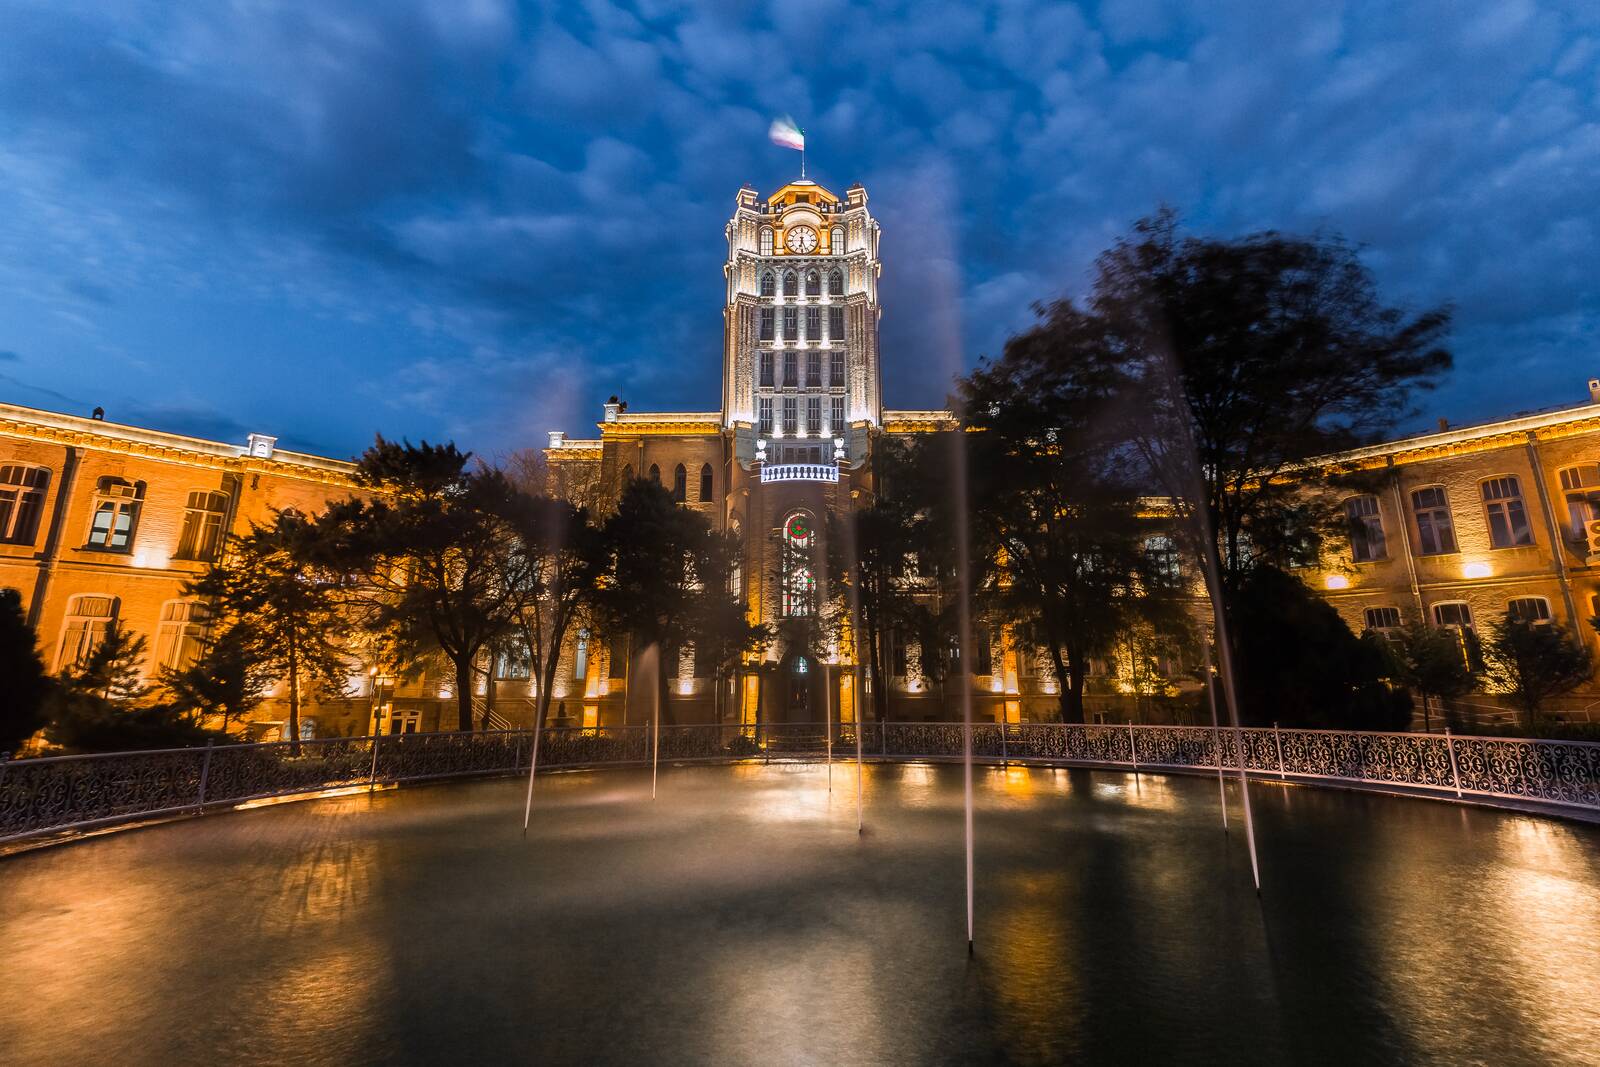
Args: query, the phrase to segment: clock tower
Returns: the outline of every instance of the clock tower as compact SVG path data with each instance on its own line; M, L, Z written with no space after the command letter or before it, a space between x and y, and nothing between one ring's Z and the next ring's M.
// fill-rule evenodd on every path
M802 179L787 184L763 200L748 185L738 192L734 214L726 228L727 245L722 423L732 438L734 461L747 471L761 464L764 481L772 480L778 466L796 465L856 469L867 459L870 433L882 424L878 341L878 225L867 210L867 191L859 184L849 187L844 200L815 182Z

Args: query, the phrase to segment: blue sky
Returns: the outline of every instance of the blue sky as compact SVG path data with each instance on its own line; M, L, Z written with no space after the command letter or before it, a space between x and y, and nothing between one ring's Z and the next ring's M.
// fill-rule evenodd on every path
M0 400L82 412L99 403L113 419L233 440L260 429L292 447L348 456L382 433L458 441L487 455L543 443L546 428L587 433L605 396L618 391L638 410L718 408L722 228L741 182L766 190L795 175L797 156L766 143L769 119L789 112L809 131L811 174L837 190L861 180L883 227L884 380L889 406L939 404L950 374L1028 322L1031 302L1082 289L1091 258L1135 219L1168 202L1200 232L1335 230L1362 245L1388 299L1412 307L1455 302L1457 371L1412 424L1485 418L1584 399L1584 379L1600 373L1600 5L1519 0L1377 3L853 3L819 0L781 5L586 2L540 6L485 0L142 3L0 0Z

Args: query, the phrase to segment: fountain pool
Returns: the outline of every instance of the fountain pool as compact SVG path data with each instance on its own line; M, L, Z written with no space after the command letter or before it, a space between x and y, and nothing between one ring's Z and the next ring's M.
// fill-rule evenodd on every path
M828 793L823 765L663 767L654 805L649 768L541 775L528 839L520 836L524 784L507 777L286 804L126 832L0 859L0 1047L8 1064L585 1062L590 1063L1284 1062L1593 1064L1600 1026L1600 828L1436 802L1302 788L1254 786L1264 892L1254 895L1243 841L1218 829L1216 779L1036 768L976 768L976 954L966 954L962 767L901 764L865 768L866 834L857 835L853 783Z

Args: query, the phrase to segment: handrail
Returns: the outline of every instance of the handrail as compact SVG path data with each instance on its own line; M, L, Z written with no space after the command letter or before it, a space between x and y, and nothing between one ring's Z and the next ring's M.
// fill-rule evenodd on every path
M532 746L530 729L398 734L27 758L0 763L0 840L176 813L221 809L253 800L440 778L525 773ZM1600 811L1600 742L1266 727L1237 731L1248 777L1393 787L1424 795L1502 800ZM1184 772L1235 767L1234 739L1208 726L982 723L973 725L972 752L980 761ZM818 752L781 743L786 739L833 736L836 755L854 750L854 724L794 723L790 724L698 724L661 727L660 757L667 762L816 758ZM649 725L546 728L541 735L539 769L648 763L653 749ZM943 722L865 724L862 748L875 760L947 760L961 757L963 725Z
M778 464L763 465L760 474L760 481L764 483L786 481L808 481L836 483L839 479L838 466L833 464L784 463Z

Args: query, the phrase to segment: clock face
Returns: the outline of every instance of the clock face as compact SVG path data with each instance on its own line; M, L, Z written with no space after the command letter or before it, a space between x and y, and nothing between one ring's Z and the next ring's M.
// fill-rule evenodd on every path
M814 230L808 227L802 226L788 230L785 243L788 250L794 253L808 254L814 251L818 246L818 237Z

